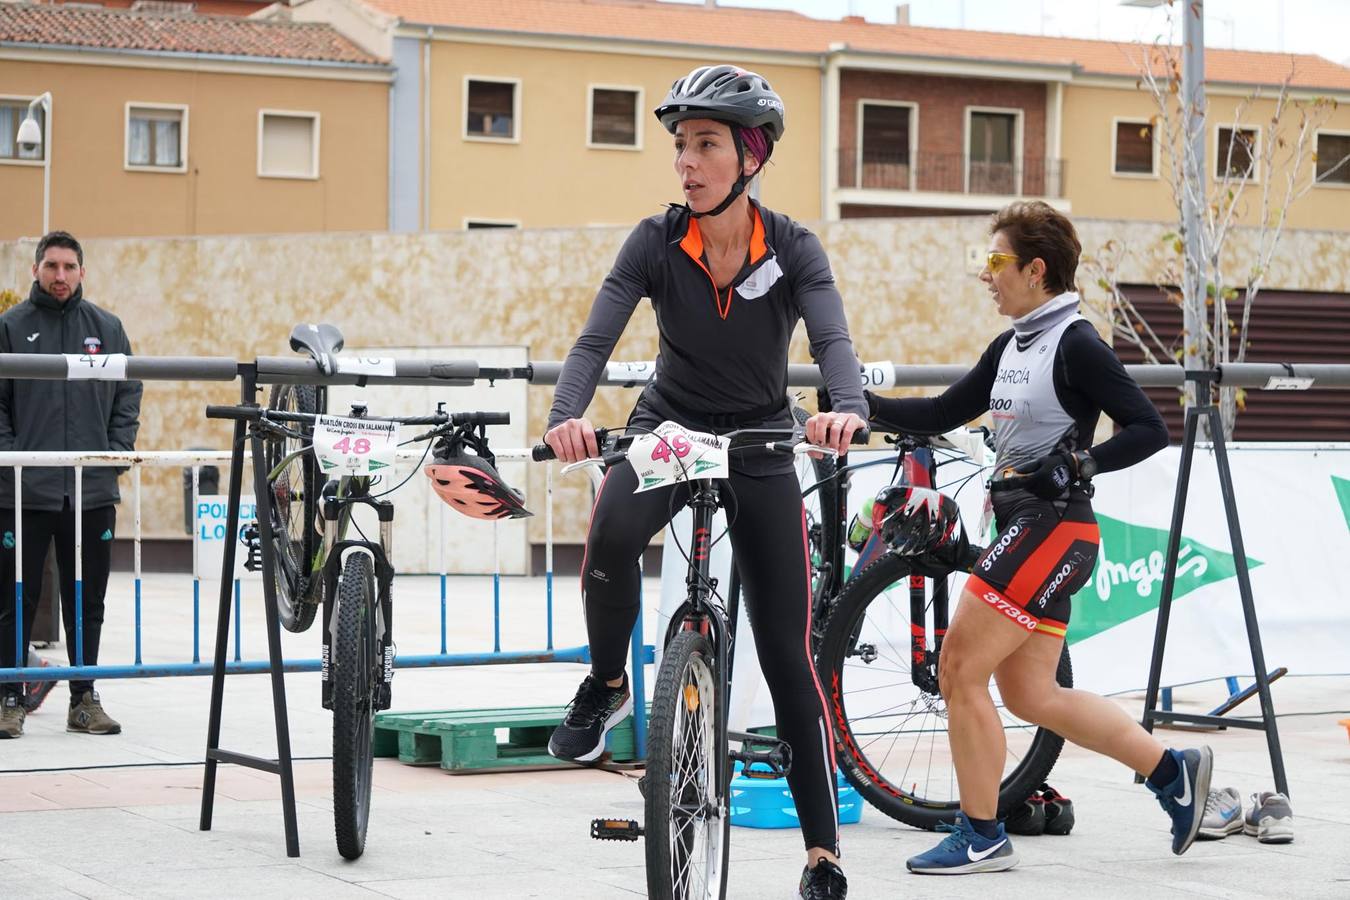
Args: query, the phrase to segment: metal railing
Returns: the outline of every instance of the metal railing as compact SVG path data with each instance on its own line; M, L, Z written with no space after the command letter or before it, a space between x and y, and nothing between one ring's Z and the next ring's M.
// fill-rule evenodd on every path
M962 153L908 152L881 151L865 147L846 146L838 148L839 187L878 190L1060 198L1064 196L1066 160L1025 156L1013 162L980 161Z

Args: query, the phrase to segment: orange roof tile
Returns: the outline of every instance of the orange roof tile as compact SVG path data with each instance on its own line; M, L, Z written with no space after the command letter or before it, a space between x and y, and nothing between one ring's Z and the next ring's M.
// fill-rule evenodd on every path
M226 55L301 61L376 64L383 62L359 48L327 24L295 23L253 20L229 16L208 16L139 12L116 9L0 2L0 45L31 45Z
M654 0L364 0L370 7L409 23L485 30L689 44L754 50L818 54L841 42L852 50L989 62L1069 66L1082 73L1132 77L1138 74L1138 62L1146 46L1130 43L868 23L856 17L835 21L813 19L795 12L665 3ZM1245 84L1279 84L1293 71L1293 86L1350 91L1350 69L1314 55L1212 49L1206 51L1207 76L1210 82Z

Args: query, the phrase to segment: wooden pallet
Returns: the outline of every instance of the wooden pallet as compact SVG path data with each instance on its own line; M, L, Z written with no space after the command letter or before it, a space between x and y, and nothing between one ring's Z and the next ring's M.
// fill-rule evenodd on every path
M475 772L570 767L576 764L561 761L547 754L547 743L552 731L562 721L565 707L531 707L527 708L398 712L377 713L375 724L374 753L376 757L396 757L403 763L413 765L436 765L453 774L467 774ZM614 761L634 760L633 720L631 716L609 733L608 752Z

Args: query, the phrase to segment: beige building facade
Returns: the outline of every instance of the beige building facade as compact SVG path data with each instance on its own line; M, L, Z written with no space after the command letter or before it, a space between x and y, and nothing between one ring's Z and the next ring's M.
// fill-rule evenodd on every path
M0 69L0 240L42 232L45 170L50 155L49 227L89 237L381 230L388 225L388 68L327 27L164 16L200 49L191 53L131 47L82 47L5 41ZM150 34L145 16L124 11L0 5L0 28L38 25L57 43L78 27L129 27L141 36ZM15 134L33 97L51 93L50 121L42 121L46 145L33 151L15 146ZM324 59L263 55L304 52L308 41Z

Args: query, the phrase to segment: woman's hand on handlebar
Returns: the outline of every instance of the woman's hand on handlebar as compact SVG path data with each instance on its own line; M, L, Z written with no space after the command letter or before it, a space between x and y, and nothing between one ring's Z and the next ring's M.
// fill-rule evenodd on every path
M840 455L846 453L855 433L868 427L866 422L859 416L849 413L826 412L817 414L806 420L805 435L808 442L834 451Z
M545 443L553 450L557 459L565 463L573 463L599 456L599 449L593 425L586 418L573 418L563 422L548 431L544 438Z

